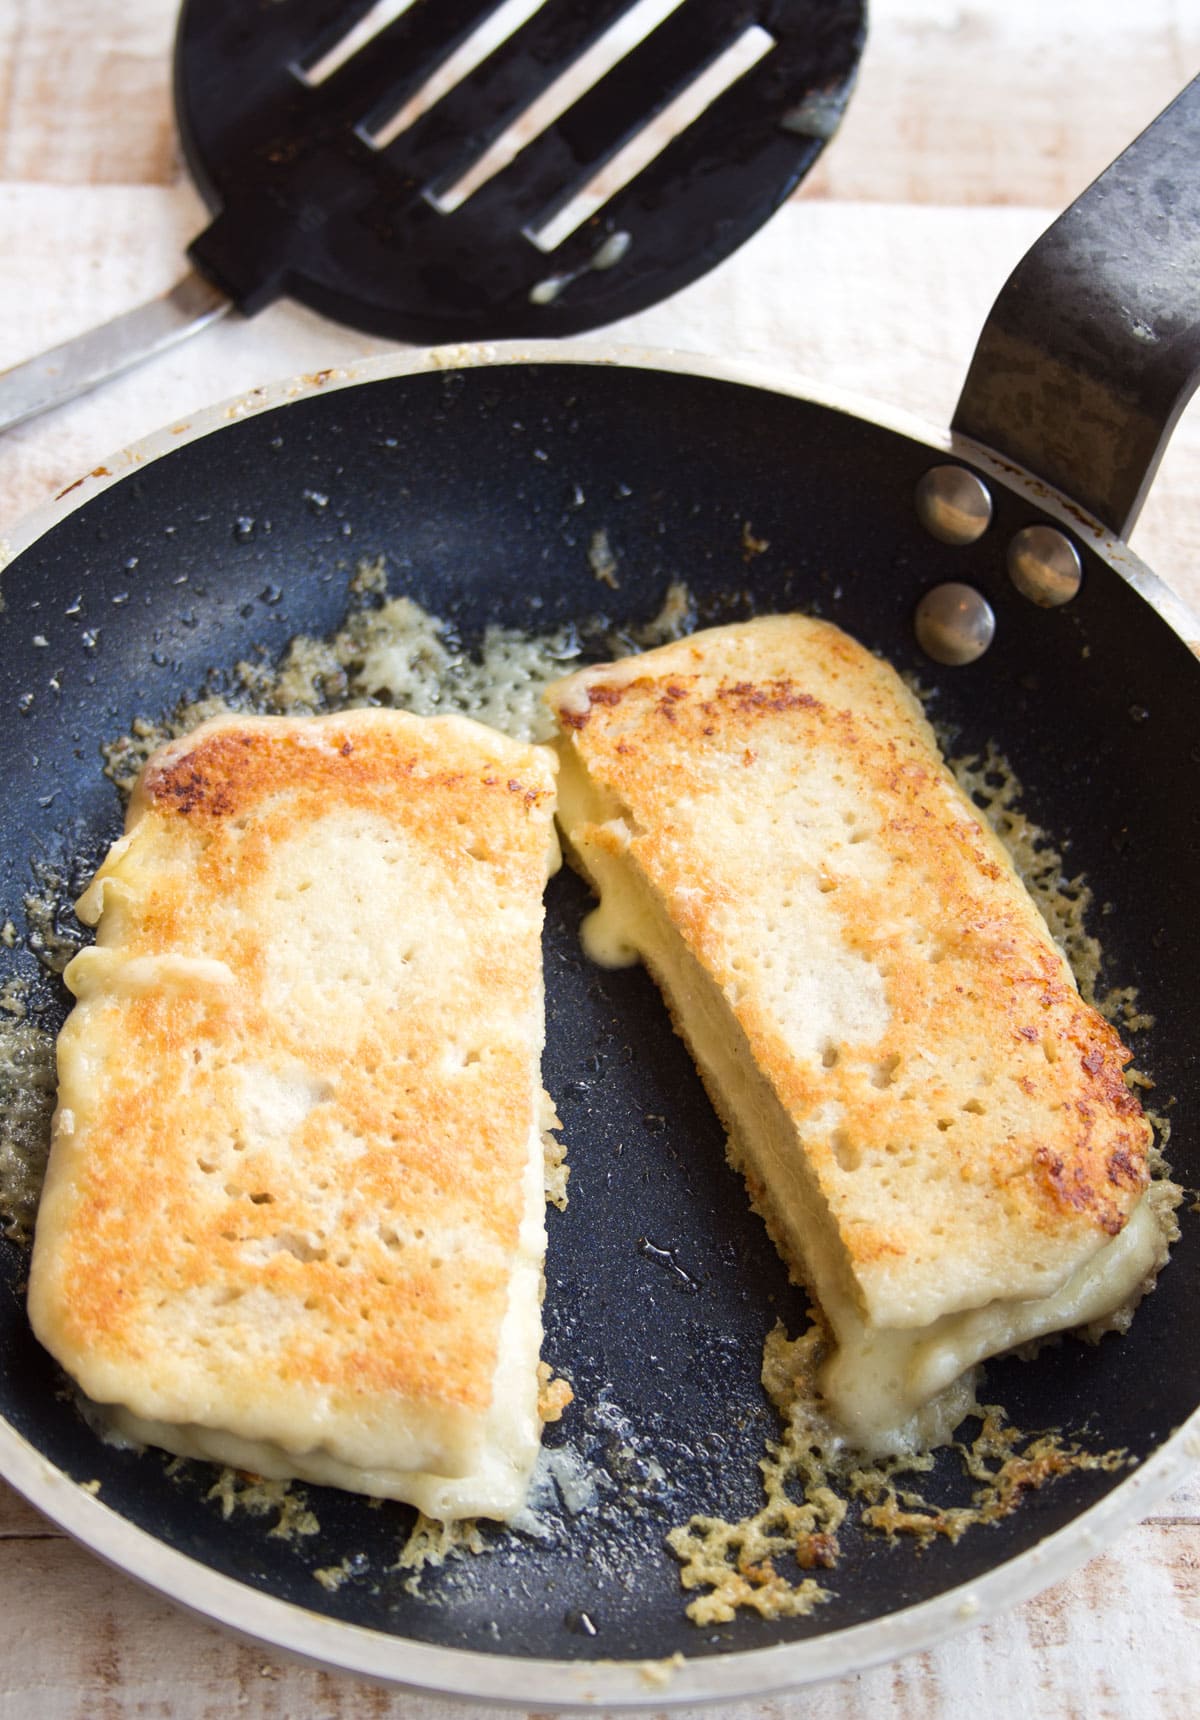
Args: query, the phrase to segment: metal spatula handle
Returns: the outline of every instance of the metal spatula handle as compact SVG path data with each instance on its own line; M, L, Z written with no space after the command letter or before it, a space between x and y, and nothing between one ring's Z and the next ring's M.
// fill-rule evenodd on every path
M232 306L229 298L197 272L192 270L165 294L14 367L0 373L0 432L75 398L170 347L223 315Z
M953 427L1025 467L1082 504L1120 537L1128 537L1175 423L1200 380L1200 84L1198 77L1038 240L1005 284L985 324L952 422Z

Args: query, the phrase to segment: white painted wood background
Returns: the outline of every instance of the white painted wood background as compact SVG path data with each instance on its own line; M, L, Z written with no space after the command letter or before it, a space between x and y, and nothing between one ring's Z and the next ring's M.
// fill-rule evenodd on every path
M740 256L678 298L616 331L639 342L748 356L947 421L986 307L1030 239L1200 67L1200 5L1179 0L877 0L860 87L841 135L801 194ZM172 0L135 0L103 9L90 0L0 0L0 368L166 287L203 216L177 160L168 98ZM1012 1613L923 1654L788 1698L725 1708L732 1720L1193 1720L1200 1711L1200 1482L1195 1481L1073 1578ZM97 1564L0 1483L0 1716L36 1720L120 1720L135 1716L202 1717L473 1720L479 1708L386 1693L355 1679L295 1667L234 1642ZM0 538L15 520L132 438L268 378L383 349L295 307L277 306L249 325L230 320L155 364L0 442ZM1200 610L1200 413L1185 414L1133 544Z

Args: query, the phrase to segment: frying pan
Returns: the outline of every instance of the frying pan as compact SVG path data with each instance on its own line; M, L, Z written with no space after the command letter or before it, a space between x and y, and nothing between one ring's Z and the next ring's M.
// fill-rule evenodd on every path
M96 750L140 713L166 711L238 660L340 622L348 571L360 557L385 556L392 585L452 622L469 644L493 621L543 632L598 613L617 625L652 616L670 578L686 577L704 623L794 607L831 617L920 679L960 753L997 743L1026 787L1025 803L1104 903L1105 970L1155 1021L1135 1045L1175 1123L1168 1151L1179 1181L1195 1184L1200 1073L1187 1025L1200 938L1187 898L1200 823L1200 668L1186 643L1200 634L1112 530L1130 519L1158 440L1084 509L1030 475L1043 402L1061 425L1073 385L1103 446L1126 448L1121 419L1166 430L1195 373L1172 303L1148 304L1143 287L1195 269L1196 189L1166 194L1163 153L1200 150L1197 86L1052 231L1060 247L1075 223L1119 236L1088 254L1089 297L1047 294L1036 247L992 315L958 417L990 422L990 444L890 425L721 366L542 345L409 355L258 393L135 448L77 491L78 506L35 519L4 575L0 636L3 904L18 922L31 860L95 859L121 821ZM722 1134L645 973L591 968L577 947L586 891L565 872L548 893L546 1081L563 1117L573 1170L569 1210L550 1214L544 1354L573 1381L577 1402L546 1438L587 1465L594 1498L574 1515L561 1495L539 1500L530 1533L490 1533L484 1556L451 1562L411 1595L393 1565L409 1514L329 1490L307 1488L319 1533L287 1541L209 1498L212 1471L103 1443L81 1418L23 1318L23 1252L0 1242L0 1469L27 1497L100 1554L202 1613L284 1649L409 1685L538 1705L634 1705L760 1694L908 1651L1056 1579L1177 1483L1200 1444L1196 1217L1185 1205L1173 1260L1127 1336L989 1365L987 1393L1027 1429L1057 1427L1131 1454L1132 1469L1066 1476L1002 1523L916 1556L847 1528L831 1601L806 1619L692 1627L662 1535L696 1509L738 1515L758 1504L756 1460L775 1427L758 1382L762 1338L777 1317L798 1331L805 1309L724 1161ZM913 610L930 589L965 583L991 606L995 642L969 666L939 668L916 643ZM1083 573L1078 595L1054 607L1031 601L1012 579L1012 544L1034 525L1073 545ZM990 495L990 519L942 496L927 474L948 464ZM620 551L620 588L598 588L586 550L598 530ZM347 1580L328 1591L312 1573L346 1561ZM1113 355L1129 343L1154 355L1141 371ZM1140 201L1143 238L1132 254L1126 229ZM1060 438L1052 456L1071 477L1072 444ZM766 547L746 561L745 523ZM1038 356L1044 336L1071 362ZM930 1488L953 1485L945 1456Z

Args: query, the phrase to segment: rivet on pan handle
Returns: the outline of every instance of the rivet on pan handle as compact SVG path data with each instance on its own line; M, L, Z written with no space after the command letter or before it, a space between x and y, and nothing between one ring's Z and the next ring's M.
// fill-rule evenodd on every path
M1005 284L982 331L954 416L952 427L1027 468L1075 500L1120 536L1129 535L1171 433L1200 378L1200 81L1198 77L1036 242Z

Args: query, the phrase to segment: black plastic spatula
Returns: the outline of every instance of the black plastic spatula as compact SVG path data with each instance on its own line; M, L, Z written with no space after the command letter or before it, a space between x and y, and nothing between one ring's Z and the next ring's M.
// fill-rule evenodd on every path
M182 147L214 220L188 250L194 270L168 294L0 376L0 429L70 399L169 345L233 306L248 315L286 294L339 321L385 337L416 343L561 335L611 322L675 292L733 252L788 196L836 128L853 83L864 35L865 0L683 0L623 54L619 32L636 30L647 0L550 0L522 5L523 22L499 39L519 0L186 0L176 37L175 92ZM540 125L536 106L607 46L614 64ZM627 177L618 169L655 121L666 146ZM601 202L559 239L553 223L590 187ZM489 173L489 151L500 149L525 115L529 138ZM704 104L677 129L687 103ZM470 69L454 83L455 58Z

